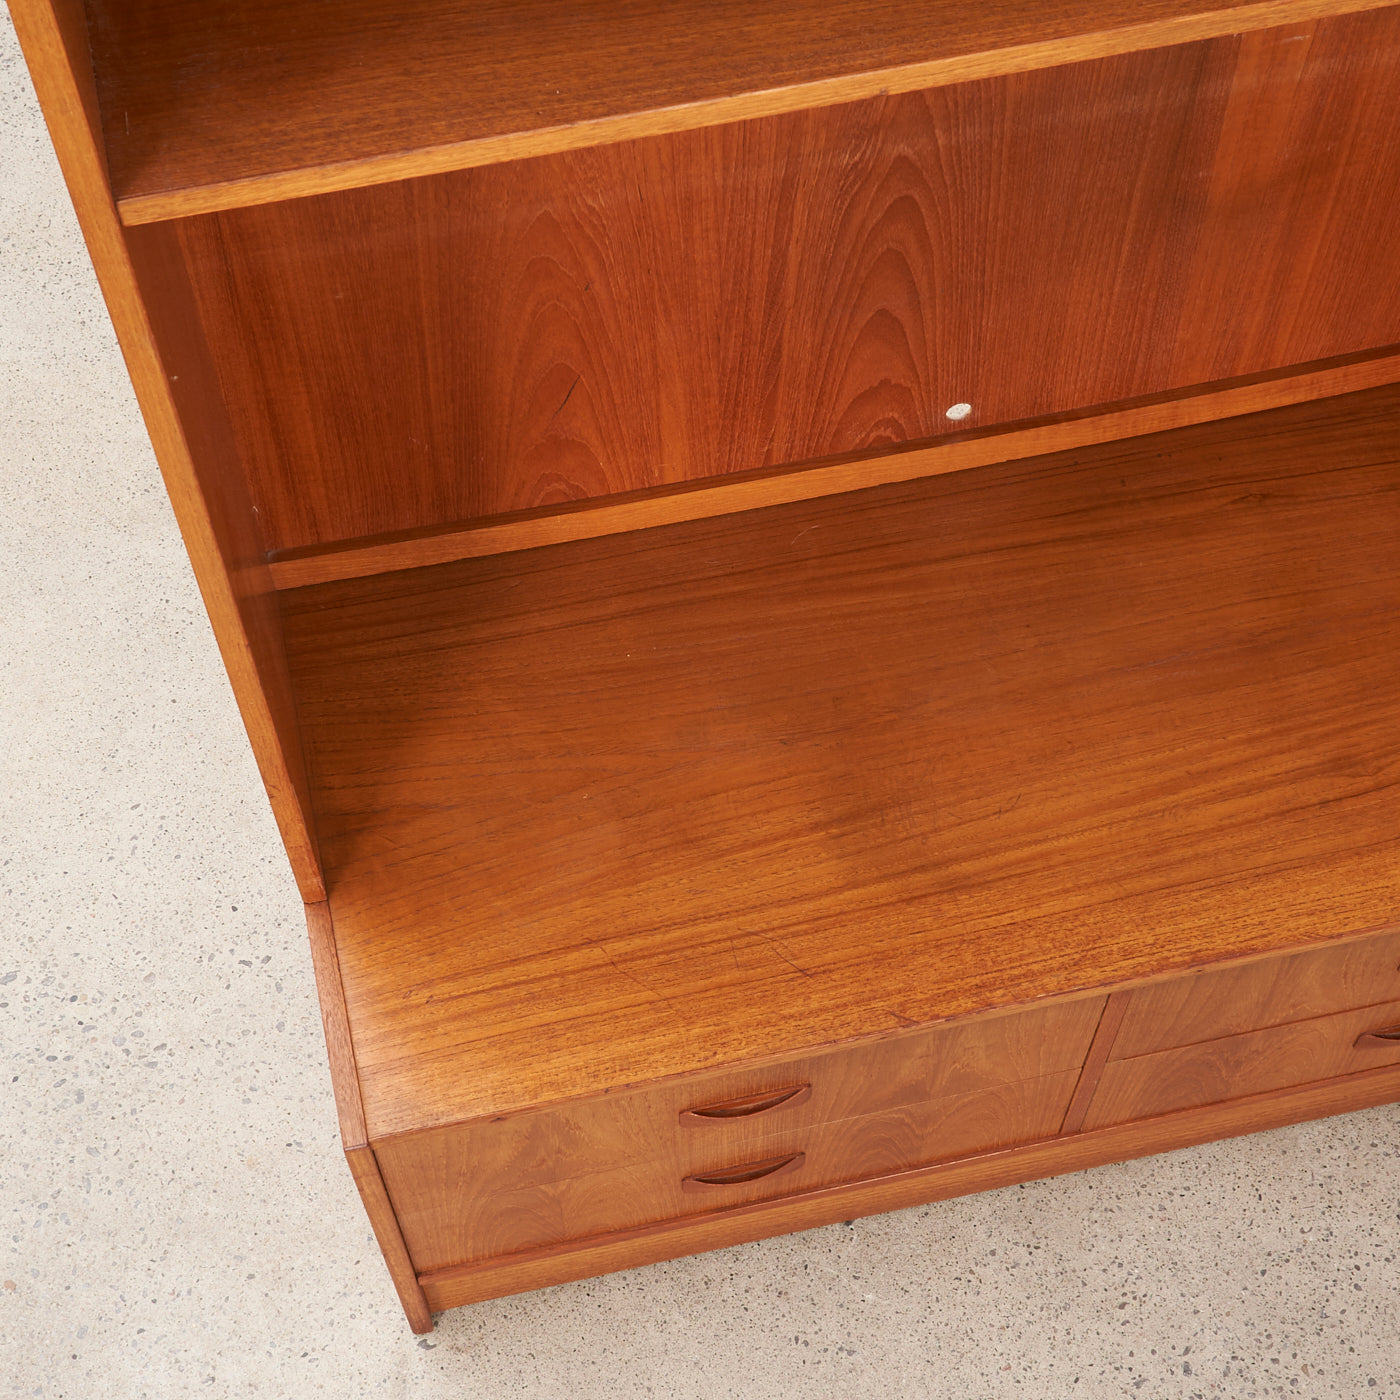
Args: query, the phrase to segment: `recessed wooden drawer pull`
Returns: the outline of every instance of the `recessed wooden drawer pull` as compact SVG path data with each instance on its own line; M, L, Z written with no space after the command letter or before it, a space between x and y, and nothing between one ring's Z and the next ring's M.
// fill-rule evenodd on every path
M800 1167L805 1159L805 1153L800 1151L792 1154L705 1173L697 1174L684 1178L680 1184L685 1191L702 1191L708 1188L738 1185L758 1180Z
M751 1117L784 1106L795 1106L811 1096L811 1085L804 1084L745 1096L714 1104L681 1111L680 1118L683 1123L693 1124Z
M1355 1042L1355 1048L1373 1048L1390 1045L1400 1044L1400 1025L1380 1030L1363 1032Z

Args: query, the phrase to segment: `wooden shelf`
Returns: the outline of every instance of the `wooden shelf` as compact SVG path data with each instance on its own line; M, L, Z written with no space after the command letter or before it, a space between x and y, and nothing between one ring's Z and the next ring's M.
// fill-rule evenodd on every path
M1389 387L1068 453L715 519L293 590L280 595L370 1139L864 1037L1395 923L1392 696L1400 691L1397 388Z
M715 2L711 0L514 0L510 3L415 0L392 6L315 0L90 0L90 32L111 182L124 222L134 224L336 190L1155 47L1377 7L1373 0L1056 0L1010 0L974 6L891 0Z

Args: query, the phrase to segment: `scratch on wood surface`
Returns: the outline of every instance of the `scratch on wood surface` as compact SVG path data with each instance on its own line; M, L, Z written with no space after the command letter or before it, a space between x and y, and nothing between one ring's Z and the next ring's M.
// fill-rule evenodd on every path
M567 404L578 384L581 380L581 373L575 379L558 407L554 412L546 426L546 430L552 425Z
M669 998L618 962L604 944L593 938L585 935L585 942L599 951L608 961L615 971L632 982L643 990L650 996L669 1006L674 1006Z
M740 932L759 937L786 963L805 977L811 977L815 974L804 968L792 959L772 937L757 930L741 930Z

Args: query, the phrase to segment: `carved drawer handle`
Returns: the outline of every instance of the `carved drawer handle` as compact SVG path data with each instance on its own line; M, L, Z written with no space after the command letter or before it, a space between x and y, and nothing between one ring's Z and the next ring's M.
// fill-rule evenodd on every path
M715 1104L685 1110L680 1113L681 1122L692 1126L701 1123L751 1117L784 1106L795 1106L811 1096L811 1085L804 1084L737 1098Z
M799 1151L789 1155L746 1164L713 1172L703 1173L684 1178L681 1183L682 1189L689 1192L702 1191L708 1188L737 1185L759 1180L782 1172L799 1168L805 1160L805 1153Z
M1400 1025L1375 1031L1363 1032L1355 1042L1354 1048L1375 1048L1400 1044Z

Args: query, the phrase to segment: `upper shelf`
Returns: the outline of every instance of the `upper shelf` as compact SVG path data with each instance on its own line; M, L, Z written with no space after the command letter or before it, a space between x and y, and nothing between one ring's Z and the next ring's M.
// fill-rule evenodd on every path
M123 222L136 224L344 189L1245 31L1381 7L1381 0L993 0L979 6L914 0L411 0L392 6L356 0L87 0L110 175Z

